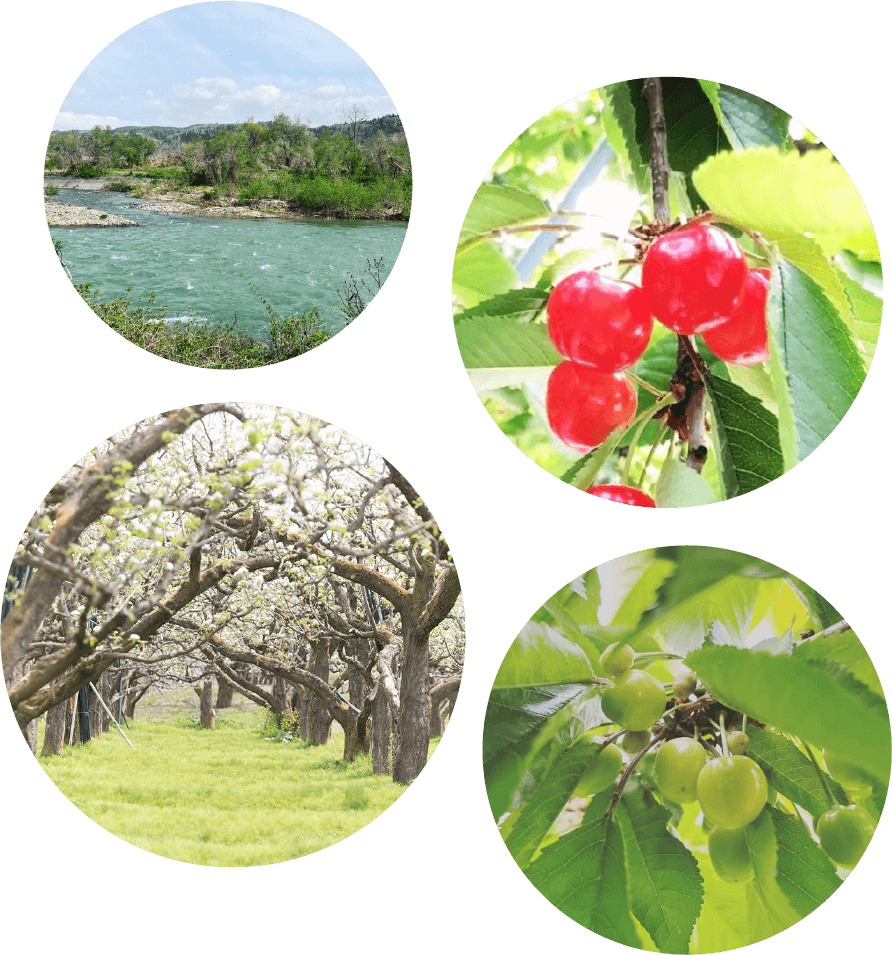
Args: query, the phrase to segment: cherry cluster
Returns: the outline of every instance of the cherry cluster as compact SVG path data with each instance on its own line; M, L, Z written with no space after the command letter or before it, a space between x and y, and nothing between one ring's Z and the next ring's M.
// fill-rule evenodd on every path
M580 451L588 451L602 443L611 432L632 422L637 409L636 391L622 373L642 356L650 340L654 318L679 335L700 334L711 351L725 361L742 365L768 360L765 311L770 273L765 269L749 270L741 248L731 236L713 225L697 223L666 232L654 241L643 258L641 287L586 271L570 274L554 287L547 306L549 336L564 360L554 368L547 385L546 408L550 428L563 442ZM623 500L643 507L654 504L638 500Z

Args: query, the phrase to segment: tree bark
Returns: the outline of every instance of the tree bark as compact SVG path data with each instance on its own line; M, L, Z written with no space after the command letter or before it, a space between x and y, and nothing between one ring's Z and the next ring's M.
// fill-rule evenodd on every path
M315 746L327 744L331 739L332 721L331 714L324 700L317 693L312 693L307 709L308 734L307 740L310 744ZM309 671L327 684L330 676L330 645L328 639L312 641L312 645Z
M215 712L213 708L213 681L209 678L202 683L200 694L200 719L202 728L211 730L215 729Z
M19 721L19 726L25 740L34 755L37 756L37 719L32 719L28 721ZM9 670L5 676L5 680L7 692L16 684L21 680L31 667L30 661L23 663L18 663Z
M391 748L393 729L393 722L389 702L385 694L380 691L373 701L371 735L371 752L374 774L390 774L392 767L392 759Z
M273 704L272 708L278 724L279 728L283 728L291 723L293 719L293 713L290 701L290 686L282 676L273 675L272 690Z
M230 708L232 705L234 690L232 685L224 680L219 680L216 701L216 709Z
M41 754L60 756L67 741L66 734L66 717L70 709L69 702L65 701L50 709L46 715L44 740Z

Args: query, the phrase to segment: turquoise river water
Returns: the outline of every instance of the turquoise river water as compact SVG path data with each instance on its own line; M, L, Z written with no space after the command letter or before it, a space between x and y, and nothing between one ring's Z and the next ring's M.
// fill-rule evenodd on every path
M406 223L344 220L226 219L140 211L140 201L120 193L62 188L54 198L64 203L87 206L141 223L138 227L57 227L50 229L53 239L64 242L62 256L75 284L91 283L103 300L112 300L132 287L133 301L154 291L157 305L168 305L168 314L231 321L235 315L237 327L258 340L268 338L269 316L250 284L269 302L278 318L317 306L325 326L334 334L345 327L337 296L350 272L359 280L370 260L383 257L382 279L392 270L406 233Z

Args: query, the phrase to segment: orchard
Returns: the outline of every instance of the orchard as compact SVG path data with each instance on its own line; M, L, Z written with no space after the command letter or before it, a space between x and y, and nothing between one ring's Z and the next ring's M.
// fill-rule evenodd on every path
M453 274L456 336L465 366L486 409L506 437L551 474L601 500L641 507L687 507L732 498L768 484L810 454L842 419L864 380L877 339L883 302L878 248L868 214L848 174L816 135L772 104L721 83L670 77L632 80L593 91L540 118L509 146L475 195L459 238Z
M882 687L868 655L845 619L805 582L755 557L703 547L676 547L635 553L589 571L550 598L523 629L501 665L489 702L484 733L484 771L492 812L509 852L532 884L561 911L597 934L631 947L694 953L723 951L760 941L796 923L829 898L868 851L886 798L890 766L890 725ZM725 907L732 903L741 918L727 919Z

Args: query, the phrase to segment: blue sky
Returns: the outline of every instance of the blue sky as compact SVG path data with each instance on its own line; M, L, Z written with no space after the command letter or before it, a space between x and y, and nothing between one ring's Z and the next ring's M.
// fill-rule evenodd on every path
M100 52L79 76L62 105L53 128L59 130L100 126L149 125L187 126L194 123L235 122L252 116L257 120L268 120L281 111L312 126L340 122L344 108L354 104L364 106L370 118L397 112L386 91L366 62L331 32L303 17L268 5L223 1L184 6L148 19L121 35Z

